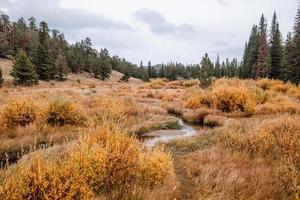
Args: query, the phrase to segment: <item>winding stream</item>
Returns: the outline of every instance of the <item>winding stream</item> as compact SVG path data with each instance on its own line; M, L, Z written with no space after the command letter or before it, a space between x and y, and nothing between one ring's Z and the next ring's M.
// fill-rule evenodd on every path
M144 141L144 145L147 147L155 147L157 143L162 142L168 142L179 139L191 137L197 134L197 130L185 123L180 118L178 122L180 126L180 130L160 130L149 133L144 136L148 138L150 138Z

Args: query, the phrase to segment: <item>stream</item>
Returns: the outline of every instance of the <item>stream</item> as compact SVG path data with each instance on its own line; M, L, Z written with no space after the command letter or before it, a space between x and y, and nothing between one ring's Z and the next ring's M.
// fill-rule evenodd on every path
M189 125L185 123L180 118L178 122L180 126L180 130L158 130L144 135L146 136L144 137L149 138L144 141L144 146L149 147L155 147L157 143L164 142L168 142L180 139L185 138L191 137L197 134L198 132L196 129Z

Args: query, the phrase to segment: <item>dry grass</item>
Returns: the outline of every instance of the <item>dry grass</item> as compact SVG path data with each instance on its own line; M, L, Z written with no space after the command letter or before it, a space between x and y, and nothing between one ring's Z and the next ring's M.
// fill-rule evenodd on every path
M179 160L182 164L188 179L192 181L190 183L192 190L189 194L188 199L203 199L226 200L239 199L243 200L272 199L282 199L282 195L280 192L282 188L273 176L274 171L261 159L251 159L242 155L223 152L215 149L207 149L209 150L199 151L183 156Z

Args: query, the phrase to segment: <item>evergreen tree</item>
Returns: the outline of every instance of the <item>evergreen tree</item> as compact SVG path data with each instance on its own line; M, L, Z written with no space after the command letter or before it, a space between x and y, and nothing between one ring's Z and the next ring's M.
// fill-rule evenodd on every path
M214 76L218 78L222 77L221 76L221 68L220 57L218 53L217 59L215 63L215 71Z
M294 64L290 70L291 70L290 76L289 79L295 83L300 83L300 5L297 11L297 15L295 19L294 32L294 51L292 55L293 57Z
M149 61L147 67L148 74L149 78L153 78L152 73L152 66L151 61Z
M0 87L1 87L4 81L2 71L1 67L0 69Z
M55 62L55 67L57 72L56 79L60 81L61 81L65 80L67 75L69 71L68 65L67 64L66 57L62 54L60 53L57 58Z
M263 14L260 20L259 31L259 52L258 56L257 65L255 68L255 77L267 77L268 73L268 63L269 51L267 42L267 24Z
M258 28L255 24L252 28L248 43L247 41L246 43L243 57L242 66L242 78L254 78L255 76L255 71L254 66L258 65L257 64L259 45L259 37Z
M46 22L42 22L40 23L39 34L39 43L36 51L35 54L34 62L39 79L44 80L49 80L54 78L56 74L54 62L53 64L49 51L49 42L48 44L49 38L49 30L48 26Z
M36 73L34 69L33 65L30 60L27 56L25 52L21 50L17 55L16 59L11 72L11 75L14 79L14 84L19 85L19 84L24 85L31 86L29 85L37 84L38 82L37 74Z
M294 61L294 42L291 33L288 33L286 41L285 41L282 65L284 67L282 67L280 79L284 80L285 81L292 80L294 77L295 73L294 66L295 66Z
M204 57L203 56L200 65L201 66L199 74L199 79L201 83L202 86L207 86L211 84L212 83L213 69L214 68L213 64L210 59L207 53L206 53Z
M95 57L93 63L93 73L95 78L99 78L102 80L104 80L110 77L110 74L112 70L112 67L108 51L107 49L101 49L99 56Z
M279 27L279 22L278 24L277 18L276 11L273 16L272 25L271 25L270 44L270 68L269 77L273 79L279 79L282 75L282 50L282 42L281 35Z

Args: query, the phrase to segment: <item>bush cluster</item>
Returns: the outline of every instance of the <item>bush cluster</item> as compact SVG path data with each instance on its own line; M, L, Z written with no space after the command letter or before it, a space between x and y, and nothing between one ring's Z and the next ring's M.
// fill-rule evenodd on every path
M100 195L110 199L140 199L146 197L147 191L151 191L155 187L161 185L167 177L173 177L173 169L171 157L167 154L159 150L147 150L142 148L136 139L125 134L112 123L106 123L101 126L100 130L86 136L76 143L71 145L61 157L57 159L46 159L50 156L45 156L41 153L36 153L36 155L25 162L19 162L15 169L11 168L7 169L3 178L0 182L0 199L88 199Z

